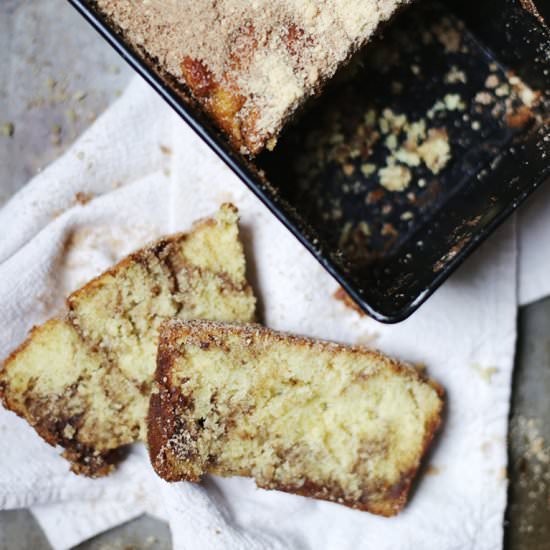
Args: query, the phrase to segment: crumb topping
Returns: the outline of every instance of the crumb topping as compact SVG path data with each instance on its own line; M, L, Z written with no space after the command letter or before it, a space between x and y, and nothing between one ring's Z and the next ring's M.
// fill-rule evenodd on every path
M253 127L240 129L257 135L258 145L263 145L279 131L284 121L306 97L312 95L324 80L331 77L339 66L358 48L370 38L380 23L388 19L400 5L407 4L408 0L277 0L267 2L236 0L224 0L201 2L182 0L98 0L99 8L114 20L129 39L159 61L168 72L179 78L187 76L181 66L185 58L199 64L210 76L209 91L219 86L236 97L242 97L242 102L231 116L237 116Z

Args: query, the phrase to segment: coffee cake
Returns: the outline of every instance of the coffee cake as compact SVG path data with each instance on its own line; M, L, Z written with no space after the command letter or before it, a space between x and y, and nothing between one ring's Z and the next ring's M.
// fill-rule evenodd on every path
M360 347L350 347L283 334L255 325L233 325L203 321L183 322L172 319L161 326L155 379L157 388L152 391L148 422L148 445L153 466L159 475L169 481L187 480L197 482L206 474L253 477L259 487L280 490L337 502L355 508L387 516L396 515L405 504L413 478L439 424L443 402L441 388L417 370Z
M190 233L169 237L133 254L68 297L68 315L62 319L53 319L34 329L24 343L8 357L0 374L0 395L5 406L25 418L48 443L65 447L64 456L72 462L72 471L92 476L102 476L109 472L120 456L122 446L144 438L145 421L154 370L159 326L163 319L174 317L185 319L203 318L230 321L250 321L254 319L255 299L245 277L245 260L238 234L238 213L233 205L223 205L216 217L197 224Z

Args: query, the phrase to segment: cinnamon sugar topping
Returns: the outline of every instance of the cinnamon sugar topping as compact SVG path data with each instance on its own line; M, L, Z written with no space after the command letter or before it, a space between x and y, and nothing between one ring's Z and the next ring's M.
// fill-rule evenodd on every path
M388 19L400 5L407 4L408 0L275 0L268 2L237 0L224 0L200 2L188 0L98 0L99 8L113 19L129 40L157 60L165 70L189 83L181 64L187 59L199 63L211 77L210 95L207 108L219 123L218 103L233 102L234 96L243 98L242 104L230 115L240 121L238 125L224 123L220 124L238 143L245 144L249 152L255 153L265 146L267 141L279 132L284 122L302 102L319 88L353 52L370 38L380 23ZM219 89L223 90L222 98L218 97ZM191 86L194 95L201 95Z

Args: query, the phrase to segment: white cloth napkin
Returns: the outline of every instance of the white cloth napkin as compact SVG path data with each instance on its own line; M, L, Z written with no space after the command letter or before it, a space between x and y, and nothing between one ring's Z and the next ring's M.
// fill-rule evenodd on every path
M168 484L155 477L139 444L114 475L97 481L71 475L65 462L20 419L0 408L0 508L31 506L55 550L68 548L100 531L147 511L169 520L176 550L229 549L438 549L500 549L506 494L506 436L517 309L517 255L514 223L508 223L410 319L398 325L384 326L351 310L332 297L338 285L233 174L143 82L136 78L125 93L61 159L34 179L0 211L0 316L0 356L4 356L23 340L29 328L59 310L66 294L131 250L163 233L188 229L194 220L213 213L222 201L233 201L240 209L250 277L259 297L265 323L273 328L345 342L367 344L405 360L427 364L429 373L447 389L446 423L429 458L430 468L422 475L408 507L397 518L385 519L332 504L256 488L251 480L209 477L202 485ZM538 215L521 217L521 260L520 273L532 275L519 288L526 301L546 292L548 260L534 253L548 232L550 201L541 192L529 207Z

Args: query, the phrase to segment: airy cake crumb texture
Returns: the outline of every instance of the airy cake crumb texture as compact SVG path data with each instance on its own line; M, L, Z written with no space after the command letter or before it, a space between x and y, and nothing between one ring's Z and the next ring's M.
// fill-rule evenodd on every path
M155 364L159 325L164 319L174 317L185 319L205 318L229 321L250 321L254 319L255 299L245 279L245 260L238 234L236 207L224 204L215 219L208 219L197 225L191 233L175 235L135 253L70 296L67 301L69 310L66 319L54 319L33 330L27 340L6 361L0 375L0 394L5 406L26 419L47 442L65 447L64 456L72 462L72 471L98 477L109 472L120 456L120 447L144 438L145 421Z
M281 334L256 325L237 326L220 323L167 321L161 328L156 377L157 387L151 397L148 425L148 443L153 466L164 479L199 481L204 474L253 477L260 487L287 491L334 501L387 516L394 515L404 506L412 480L439 424L442 405L442 390L413 368L400 364L372 351Z

